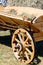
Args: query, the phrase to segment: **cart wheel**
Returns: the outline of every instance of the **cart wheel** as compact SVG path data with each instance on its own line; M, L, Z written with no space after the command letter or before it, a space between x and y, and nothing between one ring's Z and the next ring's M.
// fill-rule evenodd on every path
M14 33L12 39L12 47L15 57L18 61L21 61L27 64L29 63L33 60L34 56L34 44L32 38L28 32L29 31L27 31L23 29L17 29Z

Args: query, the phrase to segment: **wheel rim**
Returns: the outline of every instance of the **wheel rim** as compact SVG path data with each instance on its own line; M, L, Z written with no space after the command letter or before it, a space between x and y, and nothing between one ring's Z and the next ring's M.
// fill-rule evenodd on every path
M34 44L32 39L30 35L26 30L22 29L17 29L14 33L12 39L12 48L15 56L17 60L21 61L27 64L31 62L33 60L34 56Z

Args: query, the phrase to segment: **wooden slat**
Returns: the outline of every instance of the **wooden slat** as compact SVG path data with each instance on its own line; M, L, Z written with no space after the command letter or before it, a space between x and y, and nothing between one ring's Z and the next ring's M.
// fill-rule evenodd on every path
M8 6L10 7L5 7L5 10L9 10L14 9L18 12L18 14L22 13L26 12L24 13L35 15L35 16L39 15L43 15L43 10L41 9L39 9L31 7L20 7L10 6L12 7Z
M29 28L30 27L36 32L40 32L40 30L32 24L26 21L21 20L19 19L8 17L9 16L0 15L0 19L1 17L4 21L5 22L6 22L12 25L12 24L16 24L15 23L19 26L23 26Z
M41 24L35 24L35 25L39 30L43 31L43 24L39 23Z
M35 23L39 23L43 22L43 15L42 15L36 19Z
M43 33L35 33L33 34L35 41L38 41L43 40Z
M36 42L41 41L43 40L43 37L36 37L38 38L34 38Z
M39 36L43 37L43 33L34 33L34 35L33 33L34 37L41 37Z
M43 31L43 16L38 17L35 21L34 27L35 25L39 30Z
M0 17L2 20L3 21L0 20L2 22L7 23L11 25L13 25L17 24L18 26L29 28L31 27L34 32L38 32L34 34L34 37L36 41L38 41L43 40L43 16L39 17L35 22L36 23L32 24L27 21L20 20L20 17L18 20L18 16L16 19L13 15L11 16L7 15L9 14L4 14L4 11L2 14L0 11ZM13 9L17 10L17 13L20 14L24 13L24 12L28 14L33 14L35 16L43 15L43 10L33 8L25 7L9 7L5 8L6 12L9 8L10 10ZM14 30L16 28L12 28L5 26L7 27L3 26L5 27L0 26L0 28L5 28L11 30L9 29ZM19 28L20 28L21 27L19 27Z
M11 24L12 25L16 25L16 24L11 18L3 16L0 15L0 17L4 22L5 23Z

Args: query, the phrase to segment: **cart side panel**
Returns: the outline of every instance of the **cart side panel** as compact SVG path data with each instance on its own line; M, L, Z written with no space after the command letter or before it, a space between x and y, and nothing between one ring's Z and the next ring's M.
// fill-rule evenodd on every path
M38 29L32 24L27 21L24 21L14 17L11 17L7 15L6 16L4 15L0 15L0 21L3 20L2 23L4 23L8 25L9 25L13 26L11 25L15 26L16 23L17 27L18 25L20 29L20 27L24 28L22 27L26 28L30 28L31 26L31 30L32 29L36 32L40 32L40 30ZM15 27L14 26L14 28L15 28Z
M38 41L43 40L43 16L41 16L37 18L34 24L41 32L35 33L34 32L34 37L36 41Z
M39 33L34 33L33 35L36 42L39 41L43 40L43 34Z
M39 29L42 31L43 31L43 16L41 16L37 18L34 25Z

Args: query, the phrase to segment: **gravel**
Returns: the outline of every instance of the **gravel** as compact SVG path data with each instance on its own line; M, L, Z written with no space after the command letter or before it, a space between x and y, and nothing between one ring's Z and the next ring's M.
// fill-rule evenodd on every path
M8 0L8 4L12 6L20 6L27 7L25 6L29 7L33 7L36 8L43 9L43 0Z

